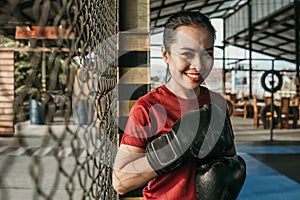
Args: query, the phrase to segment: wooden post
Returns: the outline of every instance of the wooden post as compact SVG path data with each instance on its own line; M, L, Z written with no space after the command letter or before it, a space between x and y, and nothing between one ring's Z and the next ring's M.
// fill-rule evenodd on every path
M118 72L118 105L119 127L121 134L127 121L130 109L137 99L150 91L150 65L149 67L150 59L150 4L149 0L119 0L119 6L120 10L119 17L119 41Z

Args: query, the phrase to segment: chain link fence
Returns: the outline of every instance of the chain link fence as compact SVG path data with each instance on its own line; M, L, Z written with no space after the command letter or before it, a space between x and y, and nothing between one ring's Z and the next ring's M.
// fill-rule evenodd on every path
M14 51L15 59L15 86L14 109L15 136L11 140L11 145L1 151L0 199L14 199L15 192L11 185L23 188L24 199L119 199L112 187L111 176L113 159L116 152L118 125L116 114L117 110L117 94L116 90L117 78L117 62L118 0L44 0L20 1L3 1L1 10L3 33L7 39L4 46ZM3 28L10 26L22 28L20 34L28 38L15 41L15 36ZM20 177L14 177L12 169L18 167L19 174L27 174L28 179L24 180ZM27 185L19 186L19 182L11 183L10 180L16 180L32 186L32 191ZM21 13L27 14L28 19L17 20ZM35 130L38 134L28 133L27 130ZM38 27L38 31L34 32L34 27ZM13 155L20 155L22 159Z

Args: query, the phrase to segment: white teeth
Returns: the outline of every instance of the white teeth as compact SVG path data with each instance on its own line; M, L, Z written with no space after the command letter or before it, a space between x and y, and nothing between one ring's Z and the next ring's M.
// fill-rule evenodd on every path
M199 75L189 74L186 75L192 78L199 78Z

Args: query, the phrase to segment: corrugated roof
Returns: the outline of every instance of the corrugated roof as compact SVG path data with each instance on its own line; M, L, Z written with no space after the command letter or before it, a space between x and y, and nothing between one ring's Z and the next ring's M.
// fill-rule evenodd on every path
M151 28L152 33L157 33L163 31L163 26L170 15L179 10L198 10L205 14L210 18L220 18L227 19L238 11L244 8L244 12L240 12L240 18L237 24L233 24L238 27L242 30L235 31L230 35L225 37L226 45L231 45L240 47L245 49L249 49L249 26L248 15L247 0L232 0L228 1L224 0L193 0L189 1L185 0L150 0L151 4ZM296 40L296 28L295 11L298 9L300 13L300 3L298 4L299 8L295 9L295 3L292 1L284 1L288 4L278 9L274 12L252 22L250 29L252 32L252 50L260 53L274 57L274 58L286 60L295 63L296 61L296 53L295 55L297 41ZM258 14L258 10L252 11L252 18L256 18L258 16L253 16ZM275 4L275 0L274 2L273 7ZM269 4L268 6L273 6Z
M161 32L162 28L166 21L174 12L182 10L198 10L205 14L210 18L224 18L239 9L243 5L247 3L247 0L232 0L228 1L220 0L189 0L191 1L185 0L150 0L151 13L151 27L153 33Z

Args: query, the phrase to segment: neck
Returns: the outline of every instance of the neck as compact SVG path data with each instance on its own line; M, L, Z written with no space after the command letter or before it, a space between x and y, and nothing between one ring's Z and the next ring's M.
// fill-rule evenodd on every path
M175 87L175 86L172 81L169 81L166 85L167 88L173 93L177 96L178 96L184 99L194 99L198 97L200 93L200 86L196 88L192 89L189 89L181 87Z

